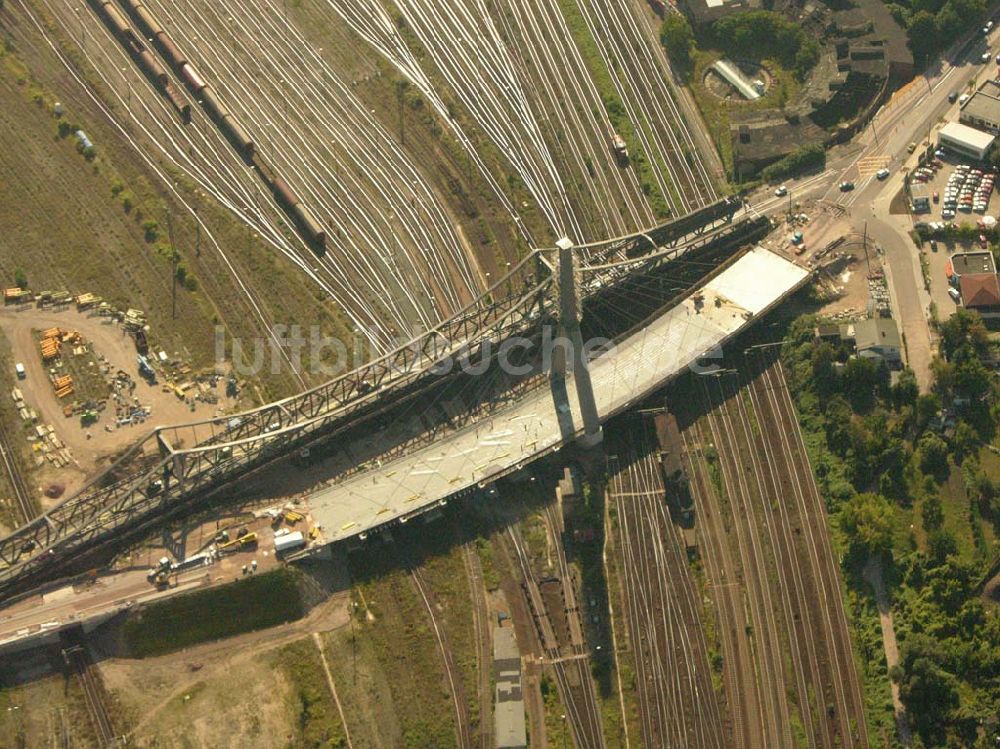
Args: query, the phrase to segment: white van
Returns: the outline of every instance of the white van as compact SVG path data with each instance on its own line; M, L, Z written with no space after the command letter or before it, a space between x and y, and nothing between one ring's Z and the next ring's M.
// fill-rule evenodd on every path
M15 363L15 369L16 375L19 380L22 380L26 378L26 371L24 365L21 362Z
M948 294L957 305L960 301L961 297L959 290L953 287L948 287Z

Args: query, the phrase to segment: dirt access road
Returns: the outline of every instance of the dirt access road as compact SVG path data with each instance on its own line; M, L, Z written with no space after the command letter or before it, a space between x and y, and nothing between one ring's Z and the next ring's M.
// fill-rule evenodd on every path
M134 342L121 326L108 318L67 309L0 308L0 330L10 343L15 361L24 363L27 377L18 383L27 403L38 412L39 422L51 424L59 437L71 451L76 463L59 470L47 464L33 482L42 486L55 482L64 484L67 495L82 486L108 456L116 454L139 438L154 425L162 425L215 416L218 407L199 403L194 411L172 393L163 392L160 385L150 385L138 376ZM87 429L81 427L79 419L65 418L62 410L64 403L56 398L40 355L34 332L52 327L78 331L93 347L95 354L105 357L113 372L120 369L132 375L137 384L135 395L142 404L151 407L152 415L147 423L118 427L113 425L113 410L102 415L101 421ZM112 424L114 430L106 432L105 424Z

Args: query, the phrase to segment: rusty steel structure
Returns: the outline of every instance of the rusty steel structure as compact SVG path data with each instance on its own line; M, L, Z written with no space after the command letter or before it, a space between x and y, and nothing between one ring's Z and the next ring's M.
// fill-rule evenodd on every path
M473 356L488 343L498 343L511 336L528 334L556 314L558 303L554 270L557 248L534 250L463 311L386 355L305 392L238 414L154 429L79 492L0 540L0 601L65 574L75 559L122 536L147 529L163 518L191 506L192 498L205 496L242 475L317 440L364 409L376 412L408 388L424 383L448 357ZM762 220L736 215L743 206L739 199L725 199L696 213L634 235L572 248L578 255L577 277L582 298L598 295L637 272L644 271L713 240L741 233Z

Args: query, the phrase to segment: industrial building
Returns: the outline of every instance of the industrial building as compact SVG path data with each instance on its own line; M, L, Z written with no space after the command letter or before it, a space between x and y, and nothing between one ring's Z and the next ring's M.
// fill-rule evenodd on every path
M988 80L961 106L959 118L959 122L974 128L995 134L1000 134L1000 84L995 80Z
M990 149L995 139L994 135L958 122L951 122L943 126L938 133L938 142L941 147L978 161L984 160Z
M840 329L842 339L854 342L857 355L863 358L882 360L891 370L902 367L902 341L895 321L890 318L870 318L843 325Z
M996 270L992 253L988 251L979 251L977 252L963 252L952 255L950 259L953 276L959 278L971 274L995 274Z
M930 194L926 184L916 183L910 184L911 200L911 210L915 213L920 213L929 212L931 208Z
M495 627L494 632L494 664L496 691L494 722L496 745L497 749L527 749L527 737L521 679L521 660L513 627Z

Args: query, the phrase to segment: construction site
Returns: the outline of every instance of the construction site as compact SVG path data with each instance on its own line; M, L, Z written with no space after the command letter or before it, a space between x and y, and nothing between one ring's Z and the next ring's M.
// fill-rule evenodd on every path
M903 199L918 104L934 116L965 71L949 66L918 95L889 99L913 70L903 31L879 2L860 7L591 1L496 6L465 0L230 2L4 0L0 7L0 287L0 747L460 747L464 749L681 747L862 749L908 745L914 632L923 610L904 596L902 567L859 544L857 524L884 522L899 564L918 565L948 544L912 524L931 517L935 490L954 499L938 520L977 542L975 577L989 569L995 536L974 528L991 514L989 438L930 466L940 420L942 451L956 446L958 391L932 380L934 310L913 286L920 275ZM739 47L742 24L762 24L800 49L773 60ZM782 184L746 180L819 144L834 150ZM686 54L670 47L678 21L695 25ZM878 458L849 473L861 439ZM856 503L878 502L882 513L852 512ZM877 442L902 435L898 451Z

